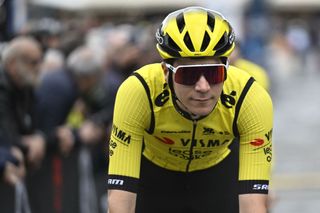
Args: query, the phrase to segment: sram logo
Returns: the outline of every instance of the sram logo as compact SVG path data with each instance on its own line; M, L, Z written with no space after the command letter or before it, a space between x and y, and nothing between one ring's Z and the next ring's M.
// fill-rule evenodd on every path
M120 179L108 179L108 184L113 185L123 185L124 181Z
M268 184L254 184L253 186L253 190L268 190Z

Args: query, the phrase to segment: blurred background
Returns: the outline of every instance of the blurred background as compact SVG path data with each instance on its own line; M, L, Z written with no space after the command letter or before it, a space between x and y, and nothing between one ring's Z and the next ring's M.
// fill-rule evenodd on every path
M274 151L273 158L274 162L271 189L271 207L270 212L275 213L315 213L320 211L320 142L318 134L320 127L320 0L306 0L302 1L290 0L189 0L151 0L137 0L133 1L115 0L0 0L0 52L11 39L18 35L32 35L41 43L44 53L41 69L41 77L65 66L65 62L69 55L76 47L85 44L105 53L105 69L111 82L115 89L132 71L145 64L161 61L155 49L154 33L164 16L176 9L187 6L194 5L204 6L221 12L231 23L235 31L242 57L262 67L266 72L270 80L269 90L274 102L274 129L273 133ZM102 213L106 207L104 191L98 194L98 207ZM103 186L103 182L97 176L97 185Z

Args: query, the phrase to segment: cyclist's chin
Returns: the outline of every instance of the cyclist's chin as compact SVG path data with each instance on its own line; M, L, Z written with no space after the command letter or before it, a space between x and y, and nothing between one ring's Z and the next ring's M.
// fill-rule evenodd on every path
M209 104L211 105L199 106L195 106L189 109L192 113L198 116L205 116L209 114L210 114L214 107L214 105L213 105Z

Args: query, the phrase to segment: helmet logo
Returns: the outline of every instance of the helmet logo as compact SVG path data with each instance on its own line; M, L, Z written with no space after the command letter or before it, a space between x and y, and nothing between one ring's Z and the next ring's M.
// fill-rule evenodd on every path
M156 33L156 38L157 42L161 45L163 44L164 40L160 33L160 31L159 29Z
M233 30L229 36L229 44L232 44L234 42L235 38L235 32L234 34Z

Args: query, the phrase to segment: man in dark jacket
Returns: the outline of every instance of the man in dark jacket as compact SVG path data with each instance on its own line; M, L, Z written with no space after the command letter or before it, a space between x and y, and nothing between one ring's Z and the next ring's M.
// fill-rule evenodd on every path
M103 162L106 162L105 147L104 143L98 143L106 140L106 130L112 119L113 111L113 106L117 85L111 85L108 73L105 73L105 59L103 55L89 47L82 46L74 50L67 59L67 65L65 70L59 70L45 74L36 92L37 102L36 110L37 118L37 124L46 136L48 149L48 154L44 160L44 165L38 172L31 175L27 182L28 187L30 194L30 201L32 209L34 213L41 213L66 212L70 213L87 212L93 213L98 212L97 202L95 188L93 182L92 169L82 165L84 164L91 166L91 160L95 162L95 166L102 161L98 158L104 157ZM78 113L74 109L76 103L82 103L86 112L79 113L81 118L77 118L78 123L73 123L68 119ZM89 158L96 158L88 160L88 149L89 151ZM104 172L106 165L103 165ZM102 168L96 168L97 171Z
M37 82L42 53L38 42L29 37L17 37L7 44L2 53L2 63L0 69L0 145L8 158L3 161L14 163L10 164L5 163L3 170L5 173L8 168L15 166L19 168L24 166L22 158L16 157L24 155L26 166L32 168L39 166L44 155L45 151L45 141L41 134L35 130L33 120L33 90ZM21 207L14 207L14 187L0 183L0 209L4 212L14 212L14 208L16 209ZM23 180L23 173L16 177L21 180L12 182L15 184ZM13 149L16 151L12 152L8 151Z

